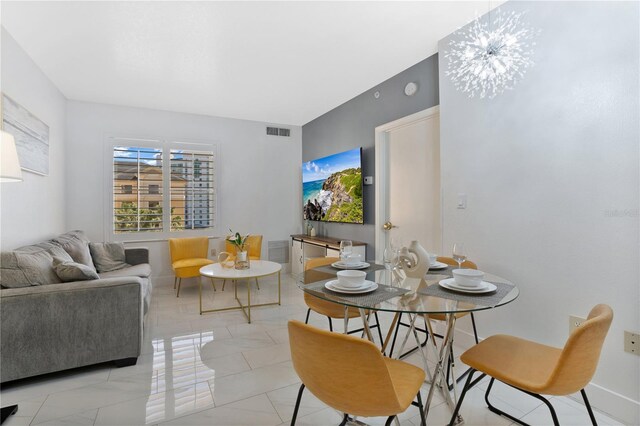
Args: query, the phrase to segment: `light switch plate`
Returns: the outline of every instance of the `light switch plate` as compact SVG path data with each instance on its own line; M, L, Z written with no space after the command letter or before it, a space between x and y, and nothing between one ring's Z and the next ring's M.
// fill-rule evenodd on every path
M467 205L467 195L463 193L460 193L459 195L458 193L457 209L466 209Z

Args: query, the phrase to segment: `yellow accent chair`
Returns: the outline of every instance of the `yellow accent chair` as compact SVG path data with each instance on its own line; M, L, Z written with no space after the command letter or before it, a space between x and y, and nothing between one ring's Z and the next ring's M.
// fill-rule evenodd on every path
M313 311L328 318L330 331L333 331L333 323L332 319L345 319L345 306L325 300L304 292L303 294L304 300L308 308L304 324L308 324L311 311ZM324 278L335 277L332 275L320 276L316 275L316 271L311 270L322 266L329 265L340 260L336 257L319 257L308 259L305 263L305 282L315 282L319 278ZM377 328L380 341L383 341L378 315L376 311L373 312L376 323L369 328ZM348 307L348 319L360 317L360 311L356 308ZM362 328L350 331L347 333L349 334L364 332ZM365 311L368 316L370 311Z
M209 242L207 237L193 237L189 238L169 238L170 255L173 269L175 275L174 282L174 290L177 284L177 297L179 297L181 282L182 278L200 277L200 268L207 265L214 263L214 261L207 258ZM215 284L212 279L212 286L216 292Z
M489 394L496 379L508 385L540 400L546 404L550 411L554 425L559 425L557 416L550 402L540 395L568 395L580 391L593 426L597 424L586 394L584 388L591 380L595 372L603 344L613 318L613 310L607 305L599 304L592 309L585 322L571 333L562 349L545 345L508 335L496 335L488 338L461 354L461 361L470 366L471 370L452 416L450 425L453 424L467 391L486 375L492 376L485 394L485 399L491 411L522 424L520 420L494 407L489 401ZM476 380L472 381L473 374L477 371L482 373Z
M249 235L247 239L248 251L248 255L250 260L261 260L261 252L263 236L261 235ZM235 259L236 247L227 240L225 242L225 251L231 255L227 259L227 261L231 261ZM258 290L260 289L258 281L258 278L255 278L255 282ZM222 290L224 291L226 280L224 280Z
M389 416L385 425L390 425L396 415L405 411L412 404L419 408L422 425L425 425L424 410L420 394L420 390L425 378L425 372L421 369L405 362L384 357L377 346L367 340L352 336L326 331L293 320L288 323L289 339L293 365L302 382L298 394L291 425L295 424L300 403L305 386L321 401L344 414L341 425L345 425L351 416Z

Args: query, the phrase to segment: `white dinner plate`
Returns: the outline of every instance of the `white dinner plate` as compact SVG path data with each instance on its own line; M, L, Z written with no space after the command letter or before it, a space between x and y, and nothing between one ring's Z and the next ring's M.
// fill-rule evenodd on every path
M333 280L325 283L325 288L329 289L329 290L341 293L350 294L358 294L372 292L378 288L378 284L374 282L370 281L365 281L366 286L361 287L354 289L353 288L347 289L337 286L338 280Z
M456 284L454 278L450 278L439 281L439 285L444 288L456 291L473 294L480 294L492 292L498 288L494 284L484 281L482 282L483 286L476 288L472 288L460 286Z
M446 264L441 262L435 261L437 262L433 265L430 265L429 269L431 270L435 270L444 269L450 266Z
M355 287L349 287L341 284L339 280L339 279L335 280L332 280L331 283L332 286L341 290L348 291L360 291L369 289L374 283L374 282L366 280L364 282L362 285Z
M370 264L366 262L360 262L353 264L346 264L341 261L338 261L331 264L331 266L332 266L339 269L363 269L367 268L371 265Z

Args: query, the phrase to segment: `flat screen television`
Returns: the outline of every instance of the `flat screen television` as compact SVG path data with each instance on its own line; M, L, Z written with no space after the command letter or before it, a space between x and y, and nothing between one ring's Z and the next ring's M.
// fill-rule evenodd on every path
M362 173L362 148L358 148L306 162L302 165L303 187L303 216L304 220L363 224L363 190Z

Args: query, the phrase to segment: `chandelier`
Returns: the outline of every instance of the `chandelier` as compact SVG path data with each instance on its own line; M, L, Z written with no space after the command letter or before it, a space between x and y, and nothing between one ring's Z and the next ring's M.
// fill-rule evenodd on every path
M493 98L507 89L512 89L515 85L524 75L527 69L533 65L532 57L535 44L533 39L539 32L522 22L523 13L502 13L499 9L493 22L490 11L488 19L483 22L478 18L464 30L458 30L449 44L450 49L445 53L448 63L447 76L449 76L457 89L467 93L472 98L476 96Z

